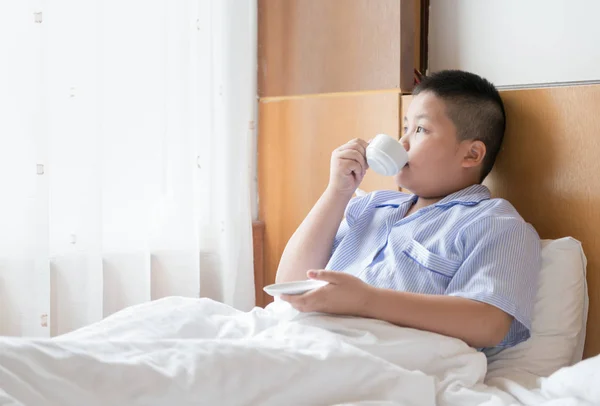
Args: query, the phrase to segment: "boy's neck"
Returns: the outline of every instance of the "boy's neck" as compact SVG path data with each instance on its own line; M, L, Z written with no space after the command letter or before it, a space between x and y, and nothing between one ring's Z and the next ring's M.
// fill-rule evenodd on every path
M436 203L443 199L443 197L435 198L428 198L418 197L417 199L409 209L405 215L405 217L423 208L427 207Z
M417 196L417 199L409 209L405 216L407 216L421 209L437 203L446 197L447 196L431 197L423 197ZM475 183L471 183L465 186L458 189L457 191L461 190L465 188L473 185Z

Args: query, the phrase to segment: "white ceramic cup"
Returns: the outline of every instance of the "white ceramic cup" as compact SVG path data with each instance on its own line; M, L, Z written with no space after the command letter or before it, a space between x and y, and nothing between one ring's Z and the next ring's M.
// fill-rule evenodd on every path
M395 176L405 166L408 161L408 154L400 142L392 137L385 134L378 134L369 144L366 150L366 156L369 167L379 174L386 176Z

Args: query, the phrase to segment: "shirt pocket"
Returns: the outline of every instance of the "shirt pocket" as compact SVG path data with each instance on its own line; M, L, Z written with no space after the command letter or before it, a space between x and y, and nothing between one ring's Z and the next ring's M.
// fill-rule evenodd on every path
M431 252L415 240L410 240L403 249L402 253L422 267L431 272L451 279L461 265L461 261L452 260Z

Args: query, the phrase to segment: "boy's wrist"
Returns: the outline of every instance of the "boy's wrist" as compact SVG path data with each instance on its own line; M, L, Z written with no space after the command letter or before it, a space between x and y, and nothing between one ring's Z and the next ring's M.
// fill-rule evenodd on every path
M361 301L357 315L360 317L371 318L376 318L376 312L378 296L378 292L382 289L366 284L362 300Z
M323 194L325 198L331 199L347 204L352 198L355 192L346 190L339 190L332 187L328 186Z
M361 317L383 320L396 324L400 324L397 321L390 321L396 319L404 307L404 296L405 292L388 290L390 289L380 288L369 285L367 291L366 289L364 304L361 310ZM394 318L390 320L390 309L397 309L393 311Z

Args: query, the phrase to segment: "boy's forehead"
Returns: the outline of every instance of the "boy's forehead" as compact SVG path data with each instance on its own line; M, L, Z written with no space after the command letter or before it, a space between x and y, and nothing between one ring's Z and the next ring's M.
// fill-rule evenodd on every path
M404 120L425 118L435 122L442 116L446 116L446 105L442 99L431 92L427 92L418 93L412 100L407 110Z

